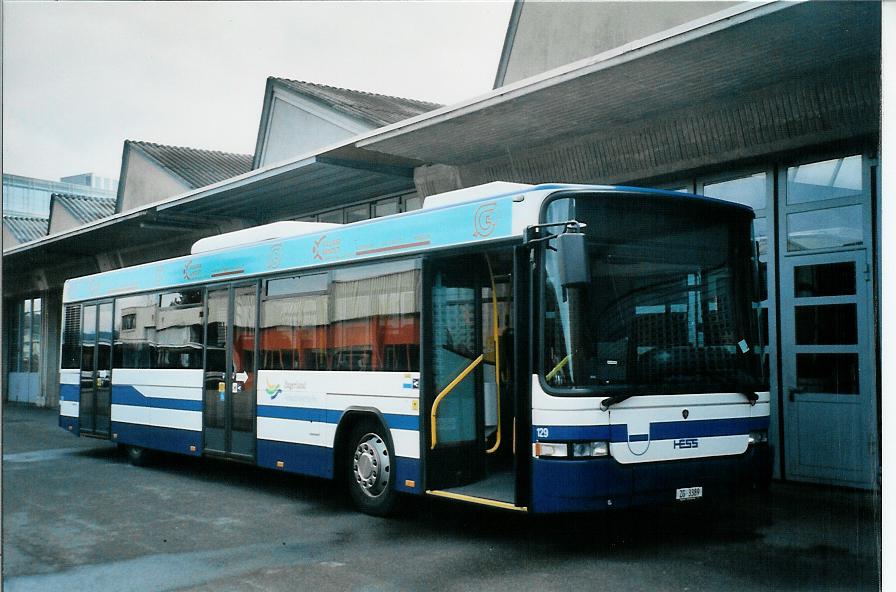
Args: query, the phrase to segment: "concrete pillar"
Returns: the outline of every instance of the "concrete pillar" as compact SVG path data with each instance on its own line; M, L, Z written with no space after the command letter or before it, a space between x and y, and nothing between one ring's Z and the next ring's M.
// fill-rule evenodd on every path
M43 302L42 315L41 342L40 392L37 402L37 406L50 407L58 407L59 401L59 381L60 347L62 324L62 290L51 290L42 293Z

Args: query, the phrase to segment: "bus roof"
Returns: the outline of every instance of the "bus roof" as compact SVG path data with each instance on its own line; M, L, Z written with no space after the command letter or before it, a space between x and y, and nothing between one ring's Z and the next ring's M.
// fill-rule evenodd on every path
M332 227L280 224L268 233L258 230L233 237L236 244L225 248L226 241L203 239L206 247L188 255L71 279L65 282L62 299L65 303L148 291L169 289L286 271L308 269L340 263L422 252L481 243L487 243L521 237L525 227L537 223L537 209L515 212L514 205L523 194L548 194L561 190L588 190L606 192L646 193L669 196L694 198L715 202L719 200L684 193L632 187L566 184L529 185L510 183L493 183L488 185L428 197L424 209ZM243 235L252 242L241 242Z

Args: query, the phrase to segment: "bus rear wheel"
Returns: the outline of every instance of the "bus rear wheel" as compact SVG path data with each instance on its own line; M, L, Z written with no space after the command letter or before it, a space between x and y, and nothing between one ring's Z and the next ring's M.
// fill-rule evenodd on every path
M149 460L150 452L144 448L131 445L125 445L125 453L130 464L137 466L145 466Z
M386 516L394 510L397 495L393 486L393 457L383 427L376 422L365 420L355 425L350 432L347 449L347 478L350 495L355 506L364 513L376 516Z

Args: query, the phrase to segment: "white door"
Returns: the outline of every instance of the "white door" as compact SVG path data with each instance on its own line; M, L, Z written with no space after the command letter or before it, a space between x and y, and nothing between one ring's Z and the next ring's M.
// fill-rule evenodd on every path
M780 270L781 300L781 354L785 465L786 478L867 488L874 487L877 479L877 436L876 393L874 365L874 330L871 303L871 281L866 249L810 255L789 255L782 258Z

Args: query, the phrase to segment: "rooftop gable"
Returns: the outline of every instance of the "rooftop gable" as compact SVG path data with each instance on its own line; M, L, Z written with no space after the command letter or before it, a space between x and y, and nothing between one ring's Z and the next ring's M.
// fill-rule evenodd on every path
M3 224L4 234L21 244L39 239L47 235L49 221L48 218L27 216L11 215L3 215Z
M362 91L282 78L272 77L273 82L296 93L321 102L338 112L367 121L375 127L385 126L442 107L443 105L435 103Z
M95 197L80 195L60 193L55 193L51 195L51 216L52 214L52 204L57 203L64 208L78 221L83 224L89 223L99 219L114 215L116 199L113 197Z
M230 153L218 151L166 145L141 141L125 140L125 151L129 147L138 149L164 169L181 180L190 188L202 187L216 183L225 179L243 174L251 170L252 155Z
M270 76L267 80L253 164L254 169L272 162L320 148L346 138L413 117L436 109L443 106L435 103ZM276 147L267 146L272 141Z

